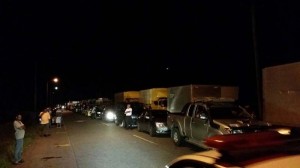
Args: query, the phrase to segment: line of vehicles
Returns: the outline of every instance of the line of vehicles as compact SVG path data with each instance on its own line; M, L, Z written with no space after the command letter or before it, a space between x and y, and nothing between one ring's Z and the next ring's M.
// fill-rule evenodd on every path
M127 103L136 103L140 105L133 118L138 131L143 131L149 133L150 137L159 134L168 134L176 146L181 146L185 141L208 150L203 152L186 155L176 158L166 165L166 168L176 168L187 167L191 168L218 167L241 167L254 168L281 167L298 168L300 164L300 137L299 120L298 86L300 83L298 78L289 78L298 75L300 63L296 63L286 65L267 68L263 70L263 76L262 111L259 115L261 120L256 119L256 114L238 103L239 95L239 88L234 86L194 85L195 84L165 88L155 88L139 91L132 91L117 93L114 101L112 105L114 109L113 121L118 125L123 126L124 121L122 116Z
M239 88L234 86L198 85L190 84L192 85L186 85L167 88L154 88L137 91L127 91L114 94L114 101L103 99L97 103L83 104L82 107L87 106L86 110L82 110L82 113L94 119L101 119L107 122L114 122L117 126L126 127L125 122L125 116L124 112L128 103L133 108L132 118L132 126L138 130L146 132L153 136L160 134L169 134L175 145L179 146L186 142L205 148L209 148L203 143L206 138L216 135L233 134L239 134L249 132L257 132L266 130L272 127L271 123L258 120L244 108L237 103L239 92ZM81 111L75 106L73 112Z
M220 167L236 167L259 168L273 167L275 166L296 168L300 164L299 145L299 130L292 134L289 128L281 130L281 127L277 127L268 122L256 119L252 113L238 103L239 87L229 86L195 85L190 85L179 86L168 88L155 88L139 91L129 91L116 93L114 101L103 100L97 101L91 109L91 118L100 119L109 122L114 122L116 125L127 128L124 121L125 116L124 112L127 104L131 104L133 111L132 119L133 125L139 131L147 133L151 136L164 135L168 135L176 146L180 146L186 142L201 147L206 151L182 156L175 159L166 164L166 168L180 168L187 167L191 168ZM76 107L72 110L76 113Z

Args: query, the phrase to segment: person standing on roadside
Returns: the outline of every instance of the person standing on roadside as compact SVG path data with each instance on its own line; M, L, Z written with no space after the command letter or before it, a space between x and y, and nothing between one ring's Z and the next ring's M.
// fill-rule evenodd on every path
M40 111L39 118L40 116L41 131L40 136L44 136L45 137L50 136L49 131L49 126L51 117L49 111L49 110L47 107L46 109L41 112Z
M125 112L125 128L128 129L132 127L132 118L131 117L132 113L132 109L130 104L127 104L127 109L126 107L124 114Z
M13 124L15 131L15 137L16 141L15 148L14 159L13 163L16 165L18 165L24 162L24 160L22 158L23 148L23 144L25 133L25 126L22 122L22 116L19 114L18 114L15 119L13 123Z

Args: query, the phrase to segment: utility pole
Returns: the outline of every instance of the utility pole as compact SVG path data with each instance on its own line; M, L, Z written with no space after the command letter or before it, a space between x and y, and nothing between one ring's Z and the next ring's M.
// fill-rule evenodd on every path
M262 112L263 114L262 107L262 92L261 81L262 83L261 74L261 68L258 54L257 47L256 27L256 21L255 16L256 18L255 5L255 1L252 1L251 4L251 12L252 30L252 34L253 46L255 62L256 78L256 87L257 93L256 91L257 98L257 102L258 108L257 106L258 114L258 118L261 119L262 119Z
M35 61L34 64L34 114L38 113L37 112L37 91L38 93L37 88L37 61Z

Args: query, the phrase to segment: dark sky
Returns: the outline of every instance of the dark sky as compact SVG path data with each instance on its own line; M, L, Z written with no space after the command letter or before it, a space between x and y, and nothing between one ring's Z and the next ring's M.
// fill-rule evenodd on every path
M104 1L36 1L4 0L0 6L1 27L0 50L0 87L1 110L32 110L36 94L39 108L45 105L46 83L56 76L60 78L60 90L56 94L56 101L62 101L104 97L112 97L114 93L129 90L138 90L157 87L169 87L190 84L215 84L240 86L241 98L252 103L256 101L256 69L260 74L263 67L299 61L299 18L297 4L293 1L267 1L235 0L229 1L219 0L209 1L191 0L179 1L175 0L165 1L126 0ZM252 16L255 18L253 23Z

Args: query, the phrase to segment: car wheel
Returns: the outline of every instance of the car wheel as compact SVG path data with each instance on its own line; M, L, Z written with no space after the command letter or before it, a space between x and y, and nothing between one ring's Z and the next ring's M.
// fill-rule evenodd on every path
M155 133L155 128L152 127L154 126L150 126L149 129L149 134L151 137L155 136L156 132Z
M140 125L141 124L137 123L137 129L140 133L142 131L140 127Z
M125 121L123 119L121 123L119 126L125 128Z
M183 138L180 133L178 129L179 128L173 128L172 131L172 139L175 145L177 146L181 146L183 141Z
M118 120L116 118L114 122L117 127L119 124Z

